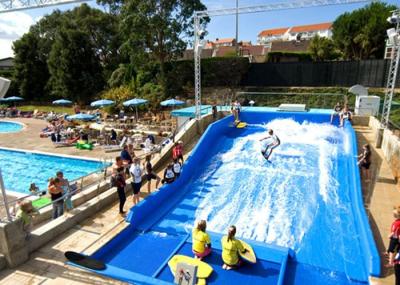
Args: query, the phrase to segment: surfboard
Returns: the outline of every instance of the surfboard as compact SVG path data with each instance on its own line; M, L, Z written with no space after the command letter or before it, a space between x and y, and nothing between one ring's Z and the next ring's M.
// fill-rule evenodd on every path
M89 269L96 270L102 270L106 269L106 266L104 262L79 253L71 251L67 251L64 255L68 260L69 261L80 266L85 267Z
M212 267L206 263L198 259L193 258L188 256L180 255L175 255L169 260L168 265L173 275L175 276L175 274L176 268L178 263L186 263L192 265L196 265L197 267L197 272L198 284L201 282L205 282L205 280L201 281L201 279L204 279L209 277L213 271Z
M245 249L248 250L244 253L241 253L239 252L240 257L246 261L250 263L256 263L256 256L251 246L247 243L241 240L240 241Z
M247 126L247 123L243 122L239 122L236 126L238 128L243 128Z

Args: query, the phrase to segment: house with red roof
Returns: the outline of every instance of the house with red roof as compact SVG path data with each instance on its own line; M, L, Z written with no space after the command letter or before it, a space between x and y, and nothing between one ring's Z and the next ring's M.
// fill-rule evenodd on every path
M260 45L267 45L274 41L281 41L286 40L287 36L287 33L289 29L288 27L284 28L281 28L264 30L259 33L257 39L257 43Z
M289 41L310 40L317 35L321 37L327 38L331 38L332 36L332 24L333 23L329 22L327 23L323 23L307 25L297 26L292 27L288 32L288 39Z

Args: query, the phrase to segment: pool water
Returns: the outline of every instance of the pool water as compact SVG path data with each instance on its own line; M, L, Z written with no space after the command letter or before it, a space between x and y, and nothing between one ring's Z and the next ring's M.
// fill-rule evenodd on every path
M34 183L41 189L47 189L47 182L50 177L55 177L56 171L63 171L64 177L71 181L87 175L96 171L100 171L104 166L102 162L88 160L68 158L67 157L55 156L8 150L0 149L0 167L2 171L5 187L8 190L28 194L30 184Z
M8 122L0 121L0 133L4 133L17 132L21 130L22 130L23 126L22 124L12 122Z

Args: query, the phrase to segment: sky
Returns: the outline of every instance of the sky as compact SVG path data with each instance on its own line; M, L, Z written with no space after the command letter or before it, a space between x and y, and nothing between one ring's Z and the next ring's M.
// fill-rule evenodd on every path
M250 41L255 44L259 32L265 29L288 27L296 25L311 24L334 21L336 17L345 12L354 10L365 5L365 3L355 4L308 8L280 11L245 14L239 15L239 41ZM13 56L12 46L12 42L21 37L24 33L28 31L30 26L39 20L45 15L51 13L55 8L63 11L81 5L81 3L76 4L72 4L33 9L16 12L0 13L0 58ZM217 38L231 38L235 37L235 16L219 16L212 18L207 28L208 34L206 38L213 41ZM209 10L214 9L233 8L236 4L236 0L202 0ZM269 3L284 2L284 0L239 0L239 7L269 4ZM95 1L87 1L89 5L100 8ZM388 0L387 3L393 4L399 6L398 0Z

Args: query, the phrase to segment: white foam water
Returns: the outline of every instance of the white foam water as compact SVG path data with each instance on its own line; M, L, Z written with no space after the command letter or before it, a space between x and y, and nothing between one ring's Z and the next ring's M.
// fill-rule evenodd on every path
M299 123L291 119L276 119L265 125L249 125L249 128L254 128L259 130L234 139L231 146L228 146L215 155L211 163L197 183L196 188L203 184L211 188L200 195L200 203L195 214L196 219L204 219L208 221L208 231L225 232L229 225L234 224L238 229L238 236L290 247L296 249L312 224L319 207L320 201L331 206L339 203L337 193L339 184L335 177L337 156L339 151L346 151L343 147L344 134L343 130L328 124L318 124L306 122ZM273 129L275 134L280 138L281 144L270 157L271 163L266 162L260 152L263 146L261 139L266 136L268 129ZM192 225L184 225L189 229Z

